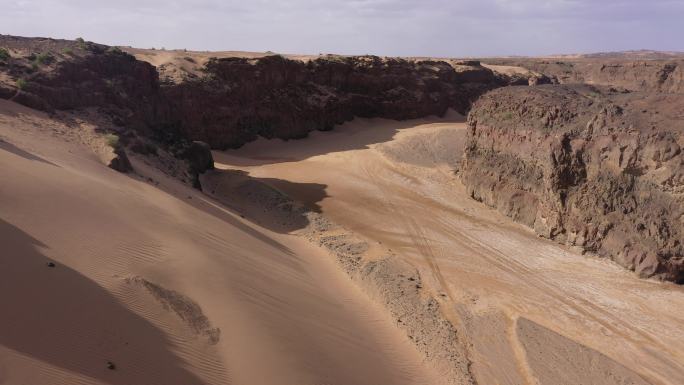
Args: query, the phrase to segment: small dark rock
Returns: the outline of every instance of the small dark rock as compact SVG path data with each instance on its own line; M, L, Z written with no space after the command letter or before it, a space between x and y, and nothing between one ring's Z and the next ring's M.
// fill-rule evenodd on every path
M108 166L109 167L119 172L124 173L128 172L133 171L133 168L128 157L125 152L122 148L118 148L113 151L117 155L110 162Z
M46 266L47 264L47 266L52 268L57 266L56 265L54 262L47 262Z
M116 365L113 362L109 361L107 363L107 368L110 370L114 370L116 369Z

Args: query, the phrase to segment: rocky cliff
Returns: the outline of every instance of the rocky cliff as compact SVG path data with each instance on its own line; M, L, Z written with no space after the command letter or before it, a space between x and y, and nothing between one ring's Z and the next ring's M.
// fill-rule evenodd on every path
M177 82L160 82L157 68L115 48L87 42L0 36L0 45L6 53L0 60L0 96L29 106L47 111L88 107L97 107L120 125L171 144L181 138L187 141L200 140L206 142L213 148L237 147L260 136L286 139L303 137L313 130L325 130L357 116L404 119L443 114L449 107L464 113L475 98L488 90L507 84L508 80L475 62L415 61L370 56L354 57L324 56L306 61L289 59L279 56L269 56L251 59L231 57L210 60L200 68L199 75L188 76Z
M653 93L626 93L584 85L550 85L535 87L507 87L490 92L475 103L468 118L469 130L461 177L472 197L531 227L540 235L608 257L643 276L684 282L684 122L684 98L679 94Z
M233 58L212 59L205 65L204 76L161 87L171 111L176 111L175 121L168 122L193 139L205 141L215 148L237 147L260 136L285 139L305 137L311 130L327 130L354 117L379 117L402 120L430 115L443 115L449 107L464 113L475 98L488 90L503 85L504 81L479 64L462 66L436 61L411 62L405 60L370 56L356 57L323 57L306 62L287 59L276 55L257 59Z

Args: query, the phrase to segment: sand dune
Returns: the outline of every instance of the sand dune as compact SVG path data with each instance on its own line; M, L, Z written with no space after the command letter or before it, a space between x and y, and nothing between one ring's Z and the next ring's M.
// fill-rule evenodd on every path
M470 199L453 172L459 155L440 148L443 142L457 143L463 140L465 123L452 115L449 119L402 122L359 119L332 132L316 133L301 141L289 142L260 140L239 150L215 154L219 169L239 170L296 198L364 238L381 253L394 254L418 267L429 293L440 299L445 314L468 338L473 372L478 383L489 384L684 384L684 335L680 332L684 321L684 292L680 286L640 279L611 262L587 256L536 237L528 230Z
M134 158L134 166L142 176L120 174L106 167L79 138L65 139L67 128L41 114L5 101L0 106L0 230L0 310L0 384L250 384L437 384L442 382L407 338L380 307L348 279L326 252L301 238L256 225L188 187L167 178Z

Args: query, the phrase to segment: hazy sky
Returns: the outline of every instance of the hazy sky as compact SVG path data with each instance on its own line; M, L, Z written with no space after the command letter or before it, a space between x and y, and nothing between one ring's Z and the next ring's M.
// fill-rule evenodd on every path
M354 0L110 0L0 0L0 33L27 36L45 36L71 39L81 36L88 40L113 45L129 45L146 48L152 47L181 48L200 50L232 50L273 51L287 53L324 53L433 56L533 55L637 49L641 48L684 51L684 0Z

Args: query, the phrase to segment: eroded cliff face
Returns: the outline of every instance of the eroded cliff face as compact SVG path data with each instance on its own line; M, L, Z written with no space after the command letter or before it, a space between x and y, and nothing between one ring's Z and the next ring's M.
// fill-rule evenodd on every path
M684 282L684 182L684 123L681 114L684 109L684 98L676 94L620 93L589 86L555 86L507 87L490 92L475 103L469 117L469 130L461 177L472 197L533 228L537 234L608 257L643 276Z
M153 114L153 108L158 102L159 81L157 72L154 67L114 48L89 42L0 36L0 46L8 52L8 57L0 61L0 96L30 107L46 111L63 110L91 107L100 107L129 122L140 121Z
M378 117L402 120L431 115L443 115L449 107L464 113L475 98L486 91L504 84L504 80L478 64L461 66L437 61L414 62L370 56L358 57L324 57L306 62L286 59L278 55L255 59L227 58L210 60L205 67L204 76L161 87L171 111L177 111L176 120L168 122L193 139L205 141L215 148L237 147L260 136L287 139L304 137L312 130L327 130L354 117Z
M289 59L279 56L269 56L251 59L234 57L209 60L198 72L179 81L160 81L156 68L118 49L87 42L0 36L0 46L8 50L8 57L0 60L0 96L45 111L93 107L110 116L119 125L171 145L181 138L187 141L202 140L214 148L237 147L260 136L286 139L302 137L312 130L327 130L356 116L407 119L431 115L443 115L449 107L463 113L480 94L508 83L509 79L497 75L477 62L415 61L370 56L356 57L326 56L306 61Z

